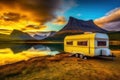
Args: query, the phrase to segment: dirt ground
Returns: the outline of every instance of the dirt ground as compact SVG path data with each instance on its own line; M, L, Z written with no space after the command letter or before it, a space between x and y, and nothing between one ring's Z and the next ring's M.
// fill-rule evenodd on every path
M62 53L58 55L54 56L40 57L33 58L28 60L29 61L22 61L12 64L1 66L0 67L0 80L116 80L120 79L120 50L116 50L118 51L112 51L116 57L114 60L108 59L94 58L90 58L86 60L85 60L78 58L74 57L70 57L68 53Z

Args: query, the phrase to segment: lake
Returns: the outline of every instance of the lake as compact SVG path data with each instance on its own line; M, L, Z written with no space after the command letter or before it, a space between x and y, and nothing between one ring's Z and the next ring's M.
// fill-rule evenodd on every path
M34 57L43 56L53 56L60 53L61 52L65 51L64 50L63 44L36 44L38 43L34 44L27 44L29 43L25 44L19 44L21 43L17 44L5 44L1 43L0 48L0 65L2 65L12 63L23 60L27 60ZM110 45L110 49L114 49L115 50L120 49L120 46L118 45Z
M0 53L4 53L2 54L9 52L6 50L10 50L13 54L18 54L24 52L34 52L36 55L36 53L41 52L46 53L44 52L50 53L47 55L54 55L62 51L63 51L63 44L23 44L17 43L19 44L1 44L0 47Z
M61 44L19 44L21 43L17 44L4 44L6 43L0 45L0 65L1 65L17 62L23 60L27 60L34 57L43 56L53 56L60 53L61 52L63 52L63 45Z

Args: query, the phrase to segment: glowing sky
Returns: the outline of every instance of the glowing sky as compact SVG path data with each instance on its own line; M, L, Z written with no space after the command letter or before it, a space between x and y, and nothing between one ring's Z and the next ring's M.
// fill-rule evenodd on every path
M112 10L113 10L120 7L120 0L0 0L0 10L1 8L0 15L0 32L6 33L14 29L16 29L21 30L25 32L36 31L51 31L55 30L57 31L61 29L67 22L70 16L77 17L75 18L86 20L92 19L94 20L100 18L104 16L106 16L106 14ZM99 21L96 22L99 23Z

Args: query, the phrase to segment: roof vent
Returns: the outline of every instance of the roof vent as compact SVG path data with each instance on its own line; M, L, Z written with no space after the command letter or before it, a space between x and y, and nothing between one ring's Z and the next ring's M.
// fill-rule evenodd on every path
M84 34L91 34L93 32L84 32Z

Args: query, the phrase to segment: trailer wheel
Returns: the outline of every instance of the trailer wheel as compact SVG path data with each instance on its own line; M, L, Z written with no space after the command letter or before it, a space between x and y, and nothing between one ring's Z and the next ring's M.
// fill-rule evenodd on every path
M75 57L79 57L79 54L75 54Z
M115 60L115 57L112 52L112 60Z
M83 59L83 55L81 53L79 57L82 59Z
M85 60L87 60L87 57L85 56L82 58Z

